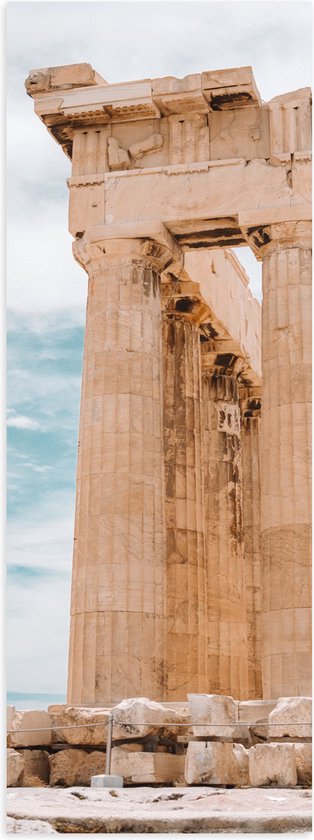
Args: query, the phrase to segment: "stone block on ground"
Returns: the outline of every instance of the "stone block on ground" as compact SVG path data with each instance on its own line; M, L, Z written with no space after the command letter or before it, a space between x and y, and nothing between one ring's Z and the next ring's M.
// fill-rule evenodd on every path
M312 744L306 743L296 743L294 745L296 760L297 775L298 779L298 784L306 786L311 786L312 780Z
M232 784L238 787L245 787L250 784L249 775L249 750L247 749L241 744L233 744L232 753L232 757L229 780L228 784Z
M11 748L7 748L7 787L16 787L20 785L24 769L24 760L22 755Z
M249 752L243 745L213 741L204 742L198 741L194 741L189 744L186 755L185 774L185 779L188 784L197 784L220 785L225 784L240 787L244 787L249 785Z
M312 734L312 701L310 697L286 697L279 698L275 707L269 716L269 729L268 736L269 740L286 737L298 739L310 739Z
M249 753L249 771L250 783L253 787L257 787L267 785L272 785L280 787L289 787L297 785L297 776L296 757L294 744L280 743L272 744L259 744L250 748Z
M52 729L52 743L66 743L76 745L85 745L94 746L105 745L107 740L107 724L109 717L109 710L104 708L74 707L68 707L60 707L60 711L54 712L50 712L50 716Z
M90 786L91 776L105 774L105 753L99 751L87 752L83 750L69 748L60 751L49 758L50 768L50 786L57 786L66 787L77 786Z
M123 701L112 709L112 714L114 715L113 734L113 740L135 739L165 730L164 734L173 737L182 730L178 727L169 725L188 721L189 717L183 712L182 714L173 708L164 706L160 703L143 698L129 698Z
M46 711L40 710L25 710L21 711L15 711L12 722L11 732L8 736L8 746L15 748L16 747L45 746L51 744L51 728L50 717Z
M120 747L113 747L111 755L111 774L123 776L124 784L157 784L178 782L184 783L185 755L174 755L169 753L137 752L127 751Z
M217 741L209 741L205 742L197 741L193 741L188 744L185 765L185 780L188 785L197 785L208 784L213 785L228 784L230 776L233 759L233 745L230 743L221 743Z
M239 732L237 725L237 704L232 697L222 695L192 694L188 694L193 732L195 736L221 740L232 740Z
M36 779L36 778L44 783L49 783L50 768L49 761L49 752L42 750L25 749L20 751L24 761L24 768L22 782L22 786L29 786L32 781Z

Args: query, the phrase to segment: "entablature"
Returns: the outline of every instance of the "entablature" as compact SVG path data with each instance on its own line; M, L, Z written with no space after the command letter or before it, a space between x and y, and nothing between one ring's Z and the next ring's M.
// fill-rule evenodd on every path
M122 169L139 169L153 165L165 166L180 163L235 158L243 158L247 161L262 158L276 165L289 161L291 154L311 151L311 88L301 89L276 98L267 103L262 103L251 67L230 68L189 75L182 79L167 77L109 84L86 63L31 71L26 82L26 90L34 100L36 112L68 156L73 160L73 174L85 174L84 142L89 148L87 156L89 166L91 147L100 145L103 151L99 158L100 171L116 171L119 167L119 158L123 159ZM150 147L149 138L157 134L161 137L157 147ZM134 155L131 149L143 143L146 148ZM111 154L104 148L111 145Z

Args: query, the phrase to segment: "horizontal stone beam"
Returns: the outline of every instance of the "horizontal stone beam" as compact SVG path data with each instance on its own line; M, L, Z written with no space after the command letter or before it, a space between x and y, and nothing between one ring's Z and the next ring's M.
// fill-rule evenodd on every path
M282 220L291 219L291 208L295 207L296 216L302 206L302 213L311 206L311 191L310 162L296 160L288 174L286 167L275 167L262 160L255 160L248 163L244 160L234 159L226 162L212 161L208 163L121 172L117 175L109 173L104 176L105 221L107 225L129 222L136 218L143 221L162 220L180 244L180 237L186 237L186 233L197 233L194 247L215 247L216 243L226 247L231 240L233 245L247 244L239 222L239 214L245 213L245 226L249 226L251 213L253 221L256 213L263 211L263 224L269 224L280 215ZM238 229L238 242L235 234ZM192 247L191 238L188 247Z

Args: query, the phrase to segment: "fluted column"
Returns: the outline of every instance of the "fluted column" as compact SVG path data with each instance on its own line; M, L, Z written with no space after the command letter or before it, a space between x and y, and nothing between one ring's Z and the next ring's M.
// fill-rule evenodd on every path
M311 384L311 255L310 224L305 222L273 224L264 229L260 238L263 261L262 355L263 375L261 483L262 488L263 612L263 690L265 698L289 695L306 695L311 693L310 616L311 595L310 489Z
M254 389L242 388L240 401L241 413L241 429L243 508L243 527L247 621L248 667L248 699L260 699L262 695L262 578L261 555L261 517L260 460L261 388Z
M154 242L137 240L110 242L110 248L86 244L81 240L76 245L76 257L88 270L89 278L80 425L72 591L68 694L68 703L97 705L119 701L125 697L146 695L153 699L165 698L164 624L165 547L162 412L162 341L159 274L169 260L169 250Z
M203 412L205 503L207 543L208 586L208 692L232 695L237 699L246 697L248 689L247 639L245 573L242 508L242 471L239 403L236 377L217 372L206 365L206 354L203 358Z
M167 686L169 699L185 700L187 692L206 692L208 687L206 676L207 663L206 650L206 575L204 551L204 521L202 471L201 412L201 376L199 327L183 315L169 315L165 312L163 329L164 381L164 427L167 561L166 588L166 642Z

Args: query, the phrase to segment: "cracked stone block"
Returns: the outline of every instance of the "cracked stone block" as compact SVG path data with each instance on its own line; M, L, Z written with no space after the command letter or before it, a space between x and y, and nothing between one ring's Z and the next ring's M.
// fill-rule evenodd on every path
M250 785L249 774L249 750L240 744L233 744L232 753L232 759L230 771L230 779L229 784L233 784L239 787L244 787Z
M13 747L45 746L51 744L51 728L50 717L46 711L29 710L23 711L16 711L14 715L11 728L13 731L8 736L8 746Z
M16 787L20 785L24 769L24 760L22 755L10 747L7 751L7 787Z
M63 742L68 744L97 746L106 744L107 738L107 724L109 717L109 709L89 708L61 707L60 711L50 713L52 729L52 743L58 743Z
M151 784L180 782L183 783L184 779L184 775L185 759L184 755L174 755L169 753L137 752L126 751L120 747L113 747L111 757L111 773L122 776L126 784Z
M228 784L230 776L233 757L232 743L221 743L217 741L199 742L195 741L189 743L186 756L185 771L185 780L188 785L197 784L208 784L213 785Z
M24 769L22 781L22 785L28 786L28 783L35 778L45 783L49 782L50 767L49 764L49 754L46 750L27 749L19 751L22 756L24 761Z
M112 709L112 713L114 717L113 734L113 740L126 739L133 739L146 736L157 732L161 729L167 729L167 724L184 722L190 719L184 712L181 714L172 708L165 707L160 703L143 698L131 698L124 700ZM181 733L181 728L174 726L169 727L169 734L171 738L177 733Z
M294 744L278 743L273 744L259 744L250 748L249 753L249 772L250 782L253 787L257 787L267 785L272 785L280 787L289 787L297 785L297 774L296 757Z
M302 739L310 738L312 734L312 701L310 697L285 697L279 699L274 709L270 712L268 738L270 739L288 737Z
M87 752L83 750L75 749L64 749L49 757L50 769L50 786L57 786L67 787L76 786L90 786L91 776L105 774L105 753L99 751Z
M296 743L294 745L296 761L297 772L298 782L301 785L310 786L312 781L312 744L306 743Z
M198 694L188 694L188 698L190 706L191 718L193 725L193 732L195 736L204 736L221 740L226 739L230 740L239 733L237 726L237 704L232 697L222 695Z
M189 743L186 756L185 773L185 779L188 784L202 784L219 785L223 784L234 785L238 787L244 787L249 785L249 752L243 745L213 741L204 742L197 741Z

